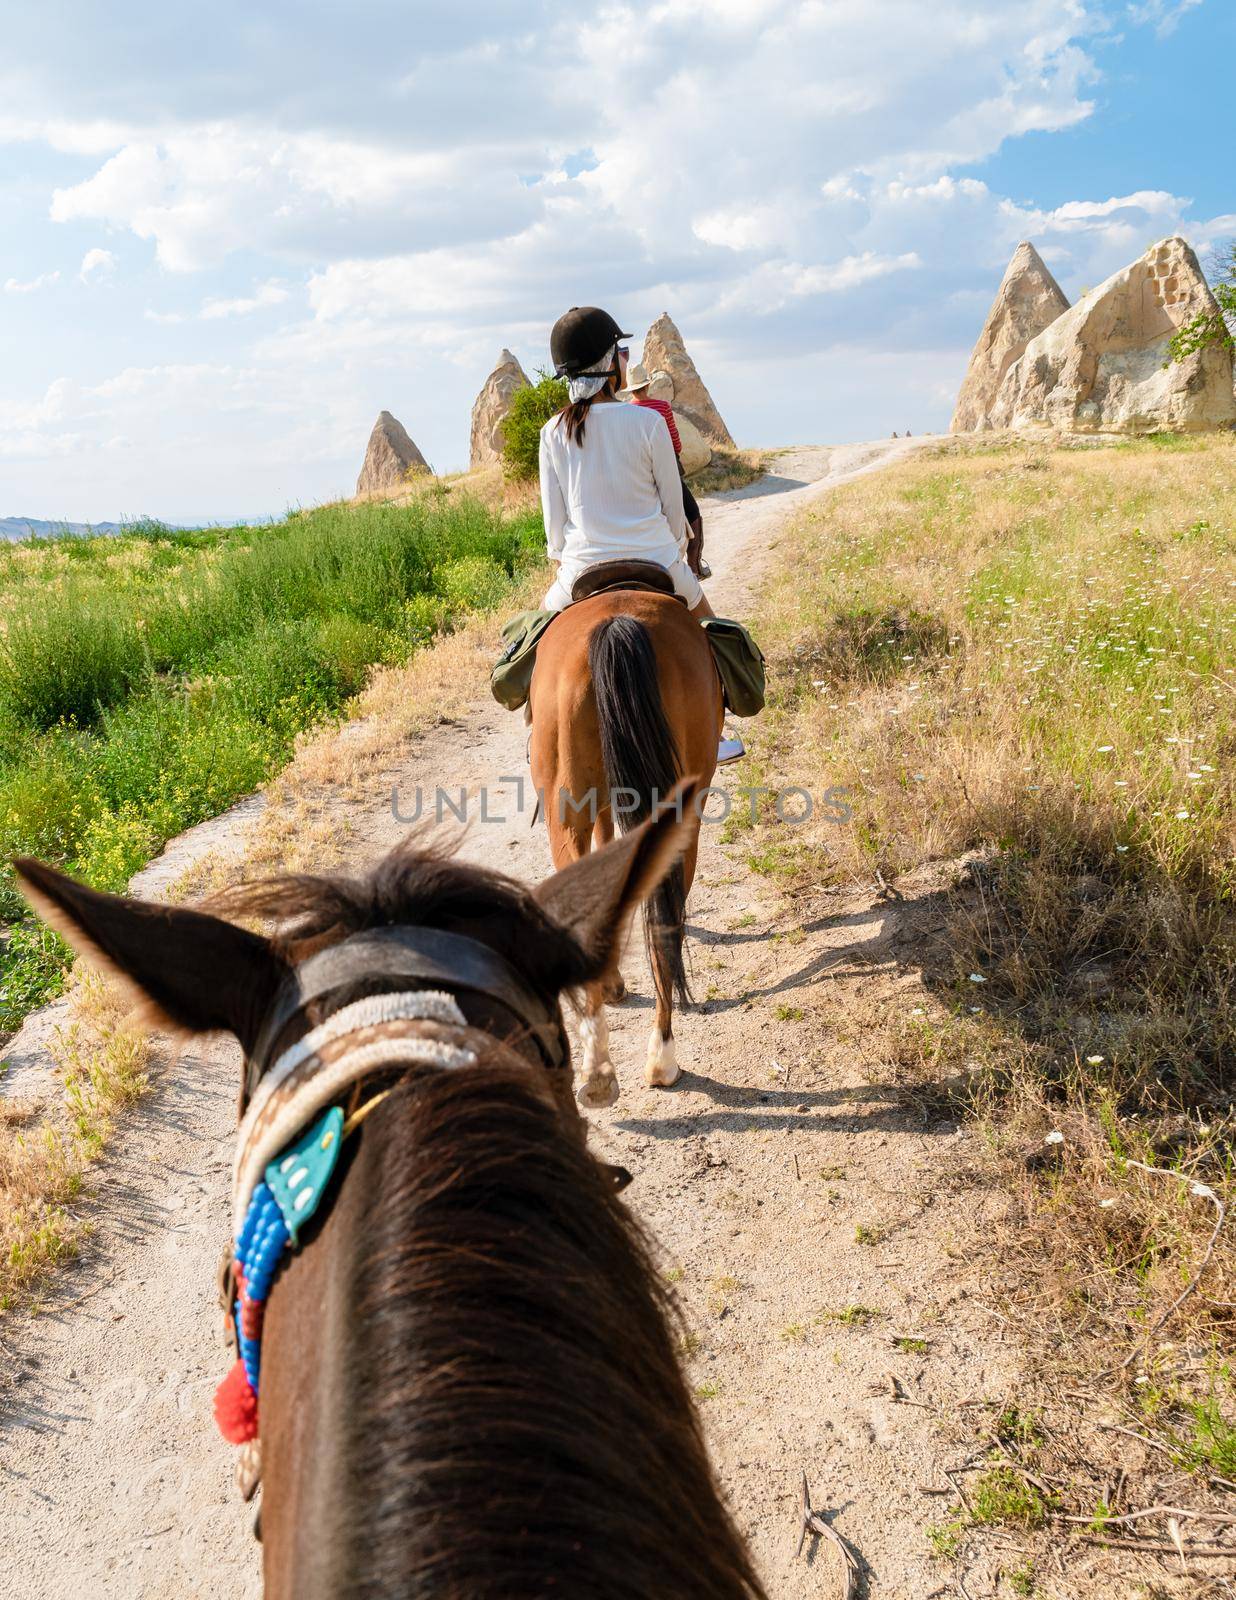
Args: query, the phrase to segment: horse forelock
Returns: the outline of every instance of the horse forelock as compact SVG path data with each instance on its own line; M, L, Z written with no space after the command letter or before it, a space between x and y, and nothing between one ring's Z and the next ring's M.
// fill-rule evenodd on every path
M410 926L466 933L497 950L552 1000L545 975L551 971L569 975L579 955L568 935L547 915L527 886L500 872L457 859L451 845L413 834L366 873L359 875L289 874L228 888L208 903L227 917L262 917L276 924L275 947L294 965L327 946L363 930L389 926Z

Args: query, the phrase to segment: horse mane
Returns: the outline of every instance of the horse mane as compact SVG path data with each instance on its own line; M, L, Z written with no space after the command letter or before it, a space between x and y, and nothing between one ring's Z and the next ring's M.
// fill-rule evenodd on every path
M574 942L549 916L526 885L502 873L454 858L452 845L414 834L362 875L287 874L228 887L205 901L205 907L227 917L269 919L276 924L275 947L284 958L296 962L318 949L364 929L400 925L442 929L475 935L507 958L534 982L551 966L556 973L567 972L566 987L573 987L580 958Z
M376 1185L349 1293L369 1370L382 1380L357 1387L342 1410L347 1487L340 1568L348 1594L430 1600L495 1600L556 1594L611 1600L637 1595L755 1600L764 1593L720 1500L673 1344L679 1318L639 1225L615 1195L607 1174L530 1086L527 1072L501 1056L467 1073L429 1074L399 1094L372 1162Z

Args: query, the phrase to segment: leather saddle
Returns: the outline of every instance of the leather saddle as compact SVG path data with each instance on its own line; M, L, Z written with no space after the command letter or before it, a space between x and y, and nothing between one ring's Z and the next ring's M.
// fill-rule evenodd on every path
M571 598L573 603L601 593L613 591L643 591L663 594L687 603L683 597L676 595L671 577L667 570L655 563L636 559L616 559L593 564L578 576L572 585Z

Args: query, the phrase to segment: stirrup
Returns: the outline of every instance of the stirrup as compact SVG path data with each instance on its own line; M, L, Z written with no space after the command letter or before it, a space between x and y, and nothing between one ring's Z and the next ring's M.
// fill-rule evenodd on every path
M745 747L741 739L736 737L723 736L719 741L717 761L717 765L725 765L739 760L746 754Z

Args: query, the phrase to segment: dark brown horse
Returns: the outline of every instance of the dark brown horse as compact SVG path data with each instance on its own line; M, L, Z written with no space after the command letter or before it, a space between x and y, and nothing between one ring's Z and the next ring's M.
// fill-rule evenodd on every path
M612 1173L588 1154L566 1064L555 1068L509 1006L493 995L459 987L455 995L477 1048L475 1064L459 1069L385 1066L374 1111L345 1142L328 1201L280 1267L267 1304L261 1371L262 1532L267 1596L375 1600L629 1600L759 1600L764 1592L719 1497L674 1349L672 1312L639 1226L617 1198ZM16 865L33 904L87 956L136 985L152 1015L187 1031L231 1030L250 1056L270 1028L275 997L301 981L306 958L337 960L375 936L359 930L442 930L495 951L545 1007L562 1042L559 992L607 979L630 917L688 847L695 828L667 814L553 877L536 890L459 862L402 849L364 879L287 878L233 895L227 910L277 918L283 933L269 940L212 914L98 894L31 860ZM384 989L382 978L359 973L349 986L275 1031L281 1050L344 1004ZM382 1045L402 1038L392 1022Z
M679 601L657 593L613 590L573 603L549 628L540 643L529 699L532 721L530 760L533 783L543 798L554 864L562 869L613 837L616 819L622 830L642 822L687 774L706 790L714 773L723 717L722 688L708 640L701 626ZM672 1025L674 997L688 998L683 952L686 902L694 876L698 839L694 833L682 857L646 902L645 931L657 1002L646 1062L646 1080L651 1086L670 1087L680 1076ZM588 985L582 1031L584 1080L579 1097L586 1105L611 1105L620 1092L609 1054L604 982Z

